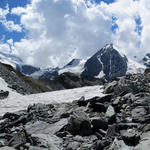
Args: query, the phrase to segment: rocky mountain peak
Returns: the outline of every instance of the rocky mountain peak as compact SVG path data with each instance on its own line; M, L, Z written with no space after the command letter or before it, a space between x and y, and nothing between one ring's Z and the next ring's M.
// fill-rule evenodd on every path
M113 48L113 44L108 44L110 45L107 45L103 48L101 49L96 53L89 59L87 61L85 64L85 70L83 72L84 75L95 77L104 77L108 80L111 80L113 78L122 76L126 74L127 68L127 61L126 57L122 57L119 52L115 49Z

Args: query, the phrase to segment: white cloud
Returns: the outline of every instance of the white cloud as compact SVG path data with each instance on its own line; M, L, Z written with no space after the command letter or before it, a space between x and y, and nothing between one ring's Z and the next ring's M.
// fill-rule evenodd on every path
M9 13L9 11L8 4L4 9L0 8L0 20L5 19L7 14Z
M18 24L14 24L14 22L13 21L9 21L6 20L2 21L2 23L8 31L12 32L13 31L21 32L22 31L22 27Z
M25 13L26 13L27 9L22 7L15 7L17 8L12 8L11 10L11 14L18 15L19 16Z
M69 61L73 57L85 58L94 54L98 50L106 44L113 42L118 49L122 52L126 54L130 57L136 56L142 57L146 52L150 51L150 33L150 20L149 22L150 14L150 0L141 0L137 1L129 0L118 0L111 4L107 5L106 3L102 2L96 5L88 2L88 7L84 0L32 0L30 4L24 8L19 7L12 9L11 13L17 15L21 16L21 24L28 32L27 38L23 39L19 42L15 42L13 46L12 45L13 52L19 56L27 63L44 67L51 66L63 65ZM140 36L136 30L136 24L135 19L138 15L141 19L143 29ZM112 18L113 16L117 18L115 22L118 27L116 30L115 34L111 31L112 23Z
M83 0L78 1L74 0L60 0L56 1L50 0L52 1L46 0L45 1L39 0L33 0L31 5L28 5L26 9L27 9L26 13L21 16L21 22L24 27L29 31L29 39L25 39L20 42L14 44L14 52L24 59L24 61L28 63L32 60L32 64L33 64L45 67L46 66L52 66L63 65L67 62L74 57L87 57L91 55L99 49L99 48L112 41L111 36L111 19L103 14L98 8L93 6L88 8ZM27 58L30 57L30 59Z
M22 27L18 24L15 24L14 21L10 20L7 20L6 16L9 14L9 8L7 4L6 8L2 9L1 7L0 10L0 23L2 23L5 28L10 32L14 31L21 32L22 31Z

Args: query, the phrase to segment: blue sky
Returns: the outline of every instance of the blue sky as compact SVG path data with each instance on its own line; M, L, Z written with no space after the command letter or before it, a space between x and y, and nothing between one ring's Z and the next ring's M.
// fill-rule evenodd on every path
M25 32L24 31L22 32L18 32L14 31L10 32L4 27L2 23L0 23L0 40L1 38L3 42L7 41L7 40L12 38L15 41L13 42L17 41L21 41L19 40L21 39L25 36ZM0 0L0 8L1 8L5 9L7 6L8 4L9 10L10 12L12 8L19 7L24 7L31 2L29 1L31 0ZM16 15L13 15L9 13L10 14L6 15L6 19L8 20L12 20L15 24L20 24L20 17Z

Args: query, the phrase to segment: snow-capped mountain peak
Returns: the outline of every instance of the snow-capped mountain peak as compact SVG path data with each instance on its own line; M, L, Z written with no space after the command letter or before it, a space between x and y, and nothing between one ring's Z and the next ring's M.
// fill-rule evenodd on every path
M59 74L61 74L65 72L71 72L77 74L81 74L81 73L84 69L84 67L86 60L82 59L74 59L69 62L69 63L59 70Z

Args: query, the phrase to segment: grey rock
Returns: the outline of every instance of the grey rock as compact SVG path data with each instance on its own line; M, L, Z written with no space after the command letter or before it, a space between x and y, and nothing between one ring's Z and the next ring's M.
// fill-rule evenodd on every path
M132 113L132 117L134 122L145 122L146 118L147 111L146 110L144 107L138 106L140 107L135 107L137 108L133 109L131 113Z
M35 146L31 146L30 145L29 150L52 150L48 148L44 148Z
M116 85L117 85L117 81L115 81L105 84L104 93L108 94L113 93Z
M67 150L76 150L80 147L80 143L75 141L68 144L70 145L67 146Z
M115 111L113 107L113 106L110 105L107 109L106 114L105 112L105 116L109 118L115 115Z
M60 150L61 148L62 143L62 139L61 139L54 135L44 134L32 134L31 137L33 141L34 146L40 147L52 150Z
M105 119L101 118L95 118L97 117L91 119L91 123L93 126L93 130L96 131L99 129L107 130L108 126L108 123Z
M126 145L133 146L137 146L135 145L139 144L140 138L140 134L135 132L136 131L132 131L130 132L127 131L122 134L122 138Z
M76 135L82 135L80 136L90 135L92 133L90 121L86 113L82 112L72 112L74 113L70 116L69 121L67 128L67 129L71 134Z
M0 150L16 150L12 147L6 146L2 147L0 147Z
M31 134L50 134L52 135L58 132L64 127L68 124L68 119L61 119L61 120L55 123L51 124L41 121L37 121L34 123L31 122L30 124L30 122L25 125L27 132Z

